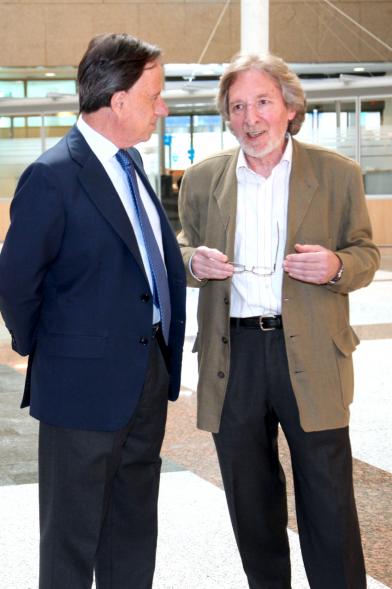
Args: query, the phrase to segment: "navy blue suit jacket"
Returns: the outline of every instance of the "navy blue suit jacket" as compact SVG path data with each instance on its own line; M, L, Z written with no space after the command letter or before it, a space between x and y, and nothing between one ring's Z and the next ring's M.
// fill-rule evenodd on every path
M103 167L75 126L58 144L44 154L22 174L11 208L11 223L0 258L0 309L11 335L13 348L22 355L30 355L22 406L30 405L30 411L33 416L49 424L80 429L114 430L123 426L133 413L142 390L148 362L153 308L151 293L131 224L119 197ZM130 149L136 168L158 210L161 224L165 261L168 273L172 310L172 315L168 348L168 368L170 376L169 398L174 401L179 394L182 351L185 326L185 272L175 237L162 207L144 173L140 156L136 149Z

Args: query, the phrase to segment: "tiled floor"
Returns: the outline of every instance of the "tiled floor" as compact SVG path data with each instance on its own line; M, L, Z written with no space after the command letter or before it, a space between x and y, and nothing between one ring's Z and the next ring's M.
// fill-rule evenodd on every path
M190 289L188 299L188 322L181 396L178 402L170 404L167 431L163 449L164 464L160 500L160 532L154 589L245 589L246 584L232 536L215 453L210 434L195 429L196 398L194 393L197 379L195 358L191 353L192 342L196 331L195 312L197 292ZM392 421L392 249L383 251L383 265L371 286L351 295L351 321L363 341L354 355L356 383L356 397L352 408L351 437L353 446L355 487L367 567L369 589L392 587L392 475L391 425ZM37 423L18 407L23 385L26 362L10 350L7 331L0 324L0 589L35 589L37 585L37 470L36 453ZM282 436L281 455L289 486L290 536L293 566L293 589L308 589L301 560L296 529L289 455L285 441Z

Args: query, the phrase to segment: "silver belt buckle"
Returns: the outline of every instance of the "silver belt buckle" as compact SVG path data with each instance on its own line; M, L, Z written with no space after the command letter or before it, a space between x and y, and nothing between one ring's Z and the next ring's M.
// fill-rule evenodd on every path
M269 315L260 316L259 319L259 326L261 330L265 332L275 330L275 327L264 327L263 324L263 320L266 318L274 318L274 316L273 314L269 314Z

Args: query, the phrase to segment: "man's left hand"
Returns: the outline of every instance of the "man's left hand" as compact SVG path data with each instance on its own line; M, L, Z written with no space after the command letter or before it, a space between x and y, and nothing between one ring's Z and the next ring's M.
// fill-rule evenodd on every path
M296 253L288 254L284 260L283 265L284 270L288 273L291 278L315 284L326 284L336 276L341 266L341 261L337 255L330 250L319 245L310 245L296 244L295 249Z

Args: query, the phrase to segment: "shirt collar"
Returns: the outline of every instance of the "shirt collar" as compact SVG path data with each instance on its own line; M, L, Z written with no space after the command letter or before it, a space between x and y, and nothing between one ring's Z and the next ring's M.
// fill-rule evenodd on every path
M96 131L83 120L82 116L79 116L76 124L78 129L81 133L93 152L101 162L109 161L110 159L114 157L118 150L118 147L101 134Z
M236 174L238 180L242 179L244 174L253 174L254 176L262 178L262 177L254 172L249 166L246 160L245 154L242 147L239 152L236 168ZM292 160L292 153L293 149L291 136L288 132L286 135L287 143L281 159L275 167L274 170L278 168L283 162L287 162L289 172L291 170Z

